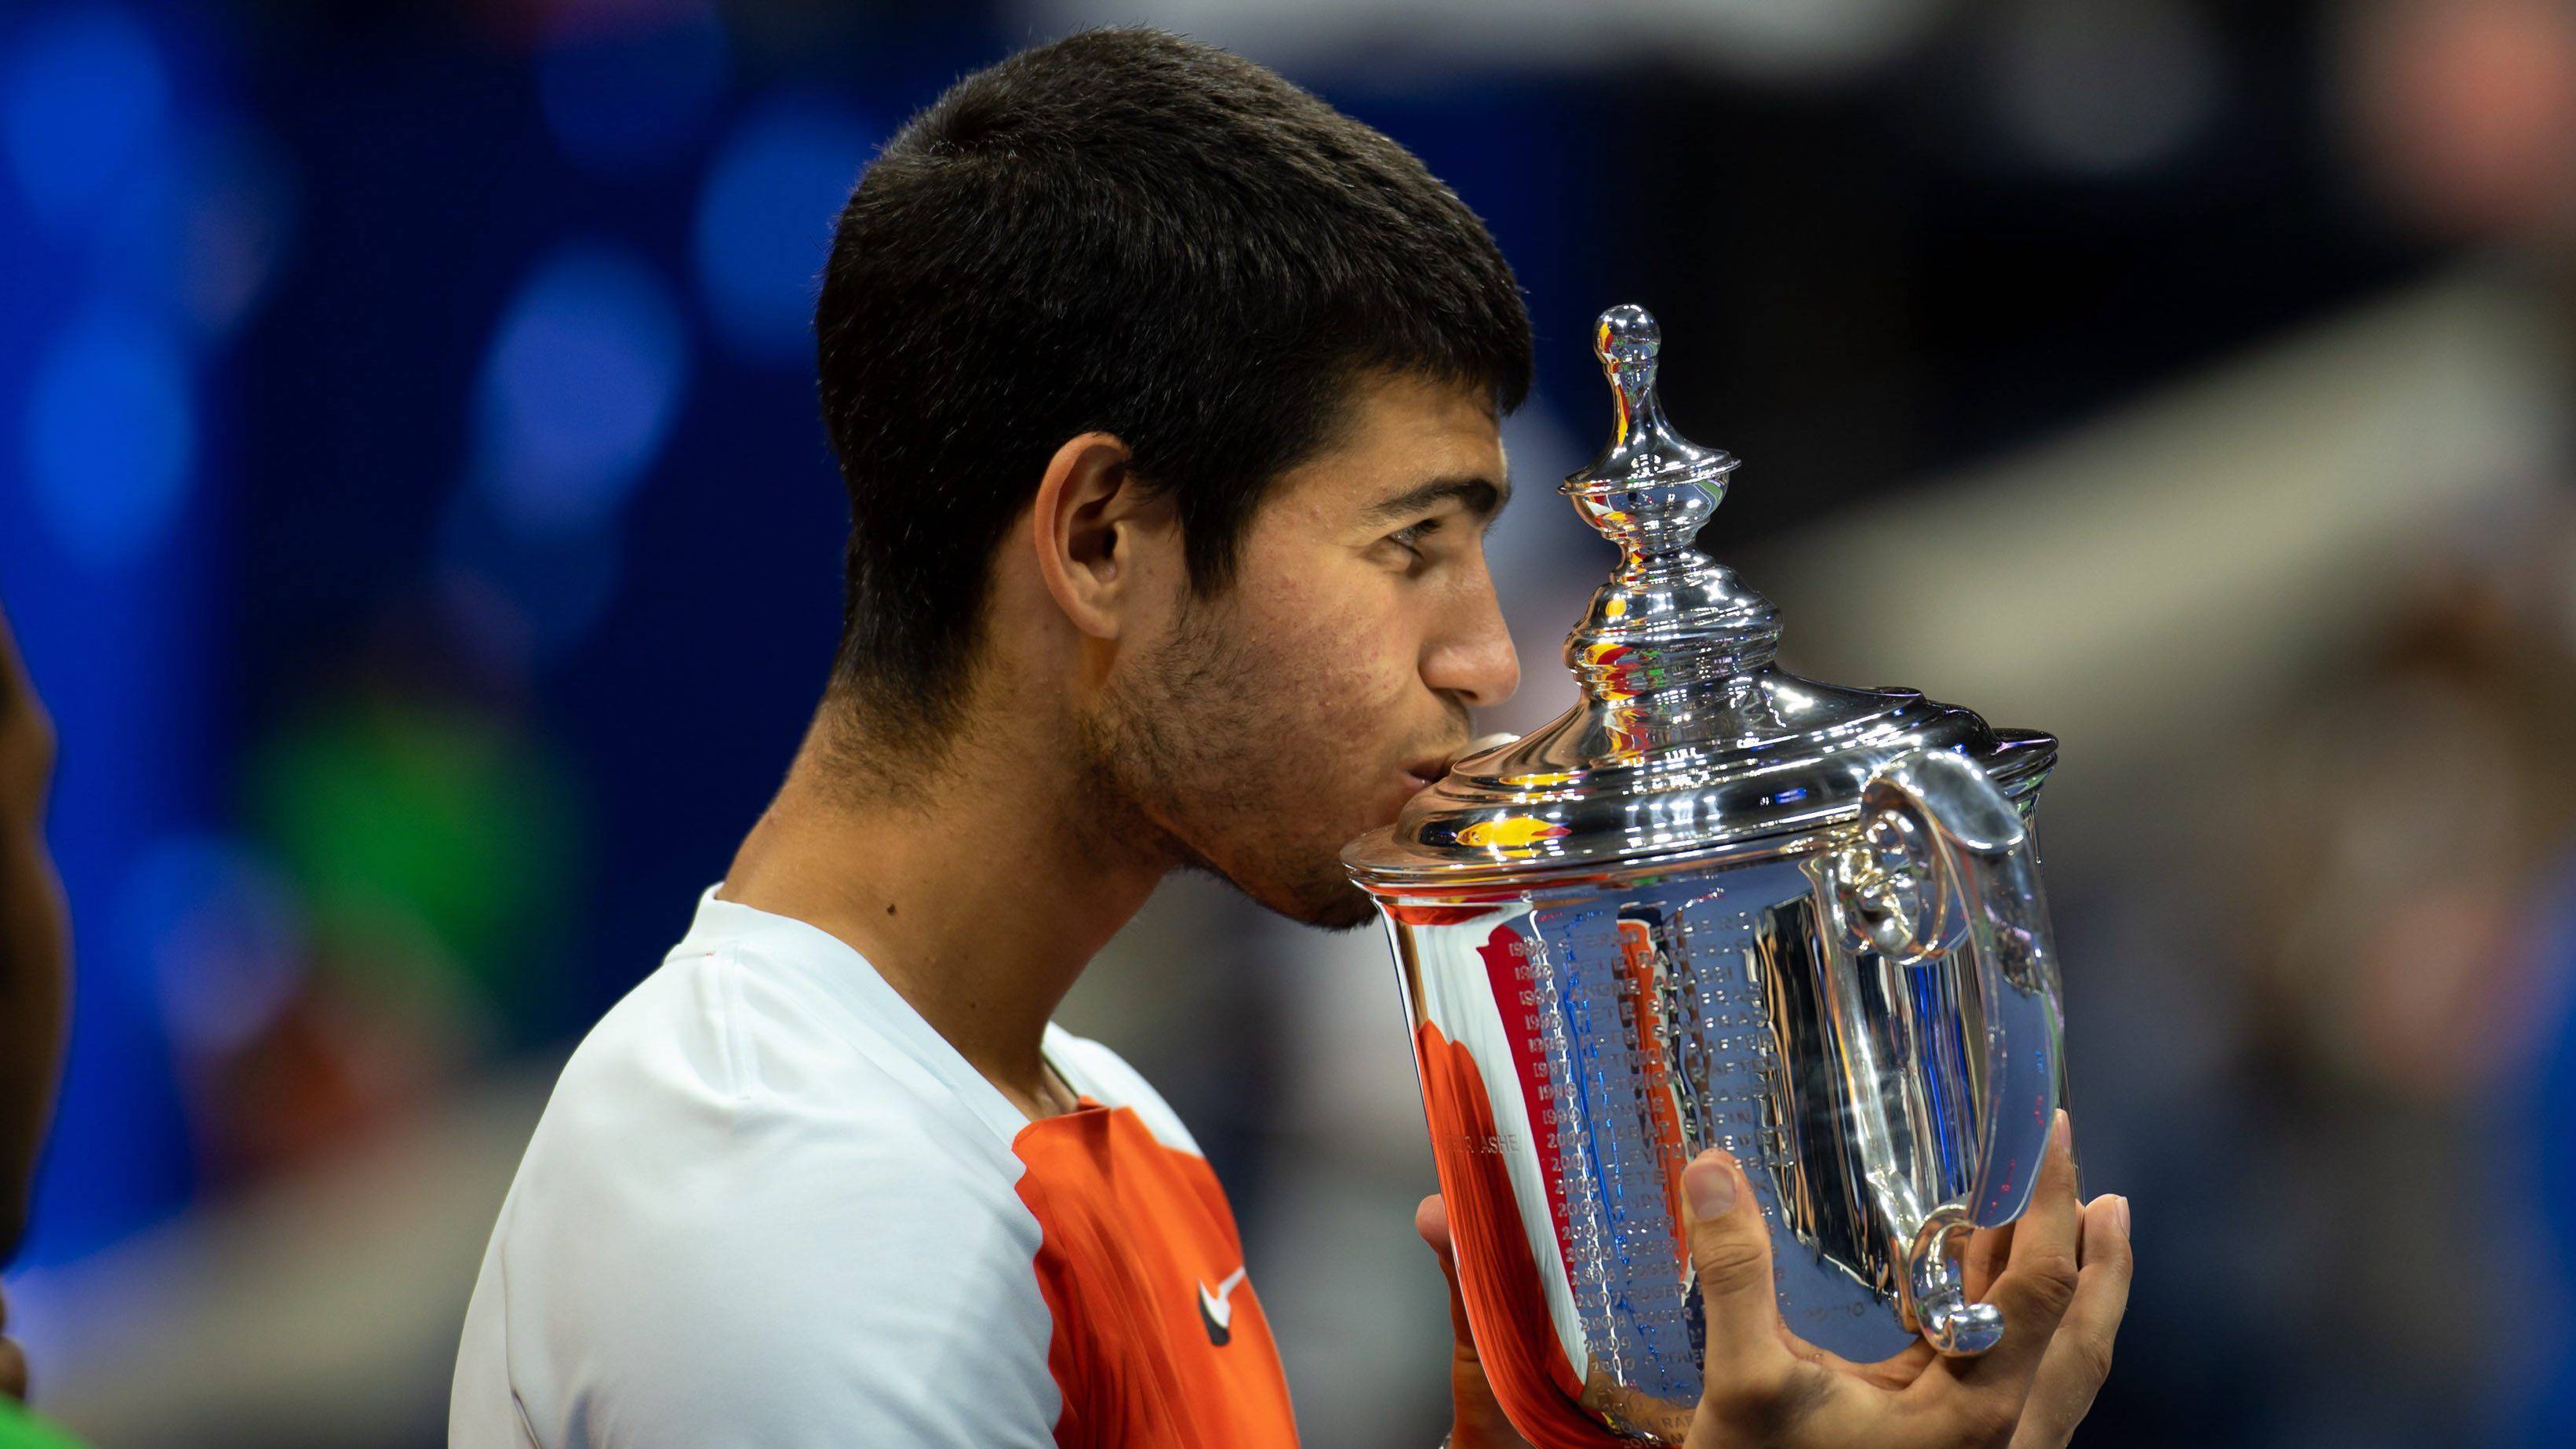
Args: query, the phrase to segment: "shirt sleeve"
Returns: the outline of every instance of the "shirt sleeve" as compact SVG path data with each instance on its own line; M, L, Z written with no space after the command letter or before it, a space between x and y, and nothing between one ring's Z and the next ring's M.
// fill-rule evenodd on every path
M654 1139L622 1142L577 1120L540 1124L487 1258L459 1365L450 1443L463 1446L770 1446L922 1445L942 1449L1036 1449L1052 1445L1062 1400L1047 1361L1053 1324L1033 1270L1042 1230L1014 1191L1015 1163L989 1143L942 1140L938 1127L893 1111L871 1122L753 1098L695 1103L692 1113L657 1113ZM510 1417L522 1419L529 1439L509 1437ZM478 1370L476 1333L503 1341L482 1351Z

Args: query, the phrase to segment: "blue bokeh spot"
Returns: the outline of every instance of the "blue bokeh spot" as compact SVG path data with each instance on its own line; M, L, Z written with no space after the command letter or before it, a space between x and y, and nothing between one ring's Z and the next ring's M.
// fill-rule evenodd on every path
M476 479L503 524L534 535L595 529L611 521L664 444L687 382L688 356L683 321L668 288L647 266L624 251L593 244L576 244L560 250L536 269L507 309L481 375L476 404Z
M25 436L27 472L35 508L65 553L91 568L110 569L134 563L162 541L185 498L193 461L197 430L189 364L168 329L129 311L108 311L82 318L60 333L39 363L30 387Z
M147 846L126 881L119 924L129 937L128 961L149 968L170 1036L203 1051L236 1049L271 1021L287 1002L300 979L305 951L300 902L280 871L245 841L225 835L179 830Z
M729 65L724 27L713 4L689 2L650 16L626 16L593 22L588 32L559 35L537 59L539 96L549 129L561 149L574 161L613 173L642 169L678 153L707 123L723 90Z
M728 138L711 169L695 222L695 254L698 279L718 335L730 347L750 360L787 364L810 364L812 314L836 216L881 137L881 131L850 111L822 97L790 96L774 100L746 118Z
M16 37L0 80L0 122L11 167L33 213L57 229L71 230L92 221L115 192L159 149L169 121L170 89L162 58L150 34L128 14L112 6L83 6L40 16Z

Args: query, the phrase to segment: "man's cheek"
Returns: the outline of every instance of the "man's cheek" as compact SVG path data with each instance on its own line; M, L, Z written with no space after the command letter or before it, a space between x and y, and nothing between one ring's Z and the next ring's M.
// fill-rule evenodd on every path
M1348 766L1359 767L1395 763L1392 756L1404 743L1404 723L1398 710L1398 693L1383 676L1363 669L1338 670L1319 690L1319 735L1331 741Z
M1381 706L1400 698L1404 690L1417 682L1420 631L1412 617L1400 611L1369 608L1353 609L1331 620L1333 641L1323 652L1345 674L1348 688Z
M1255 693L1250 702L1262 716L1277 722L1272 728L1295 728L1307 734L1334 730L1337 717L1347 711L1360 677L1343 661L1307 651L1291 651L1275 657L1259 679L1243 682Z

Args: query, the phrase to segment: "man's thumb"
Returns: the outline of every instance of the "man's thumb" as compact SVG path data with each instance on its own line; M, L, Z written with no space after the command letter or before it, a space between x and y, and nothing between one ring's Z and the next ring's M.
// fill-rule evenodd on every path
M1707 1359L1712 1380L1719 1374L1721 1362L1740 1363L1778 1349L1777 1312L1769 1231L1740 1168L1726 1152L1711 1148L1687 1166L1682 1181L1690 1228L1690 1248L1707 1322Z
M1445 1202L1438 1194L1424 1197L1417 1207L1416 1232L1435 1253L1447 1282L1454 1338L1460 1352L1472 1356L1474 1347L1463 1303L1452 1238L1446 1215Z

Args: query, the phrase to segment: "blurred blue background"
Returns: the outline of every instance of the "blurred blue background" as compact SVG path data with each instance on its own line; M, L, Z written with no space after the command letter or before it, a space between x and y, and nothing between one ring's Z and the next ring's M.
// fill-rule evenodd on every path
M879 142L959 73L1081 24L1149 19L1266 61L1409 145L1487 219L1526 286L1542 349L1539 394L1506 433L1524 494L1495 541L1528 684L1488 727L1528 728L1571 698L1555 649L1609 557L1541 486L1589 457L1608 413L1585 338L1603 305L1643 301L1664 321L1670 408L1687 433L1748 460L1708 543L1784 604L1789 664L1823 678L1911 684L2066 739L2045 819L2070 979L2078 1138L2093 1186L2132 1196L2142 1268L2118 1367L2080 1444L2565 1443L2576 1073L2566 987L2576 960L2576 496L2567 462L2576 299L2576 12L2561 0L2373 0L2246 7L2196 0L1228 0L968 3L35 0L0 10L0 588L64 744L51 825L78 937L75 1039L32 1235L5 1284L42 1407L104 1446L440 1444L448 1366L483 1239L561 1054L674 940L782 772L835 642L842 503L814 406L809 310L834 211ZM1234 1191L1311 1444L1417 1445L1445 1428L1446 1312L1409 1211L1431 1182L1399 1010L1375 936L1318 937L1188 880L1169 887L1067 1003L1067 1023L1119 1046L1173 1097Z

